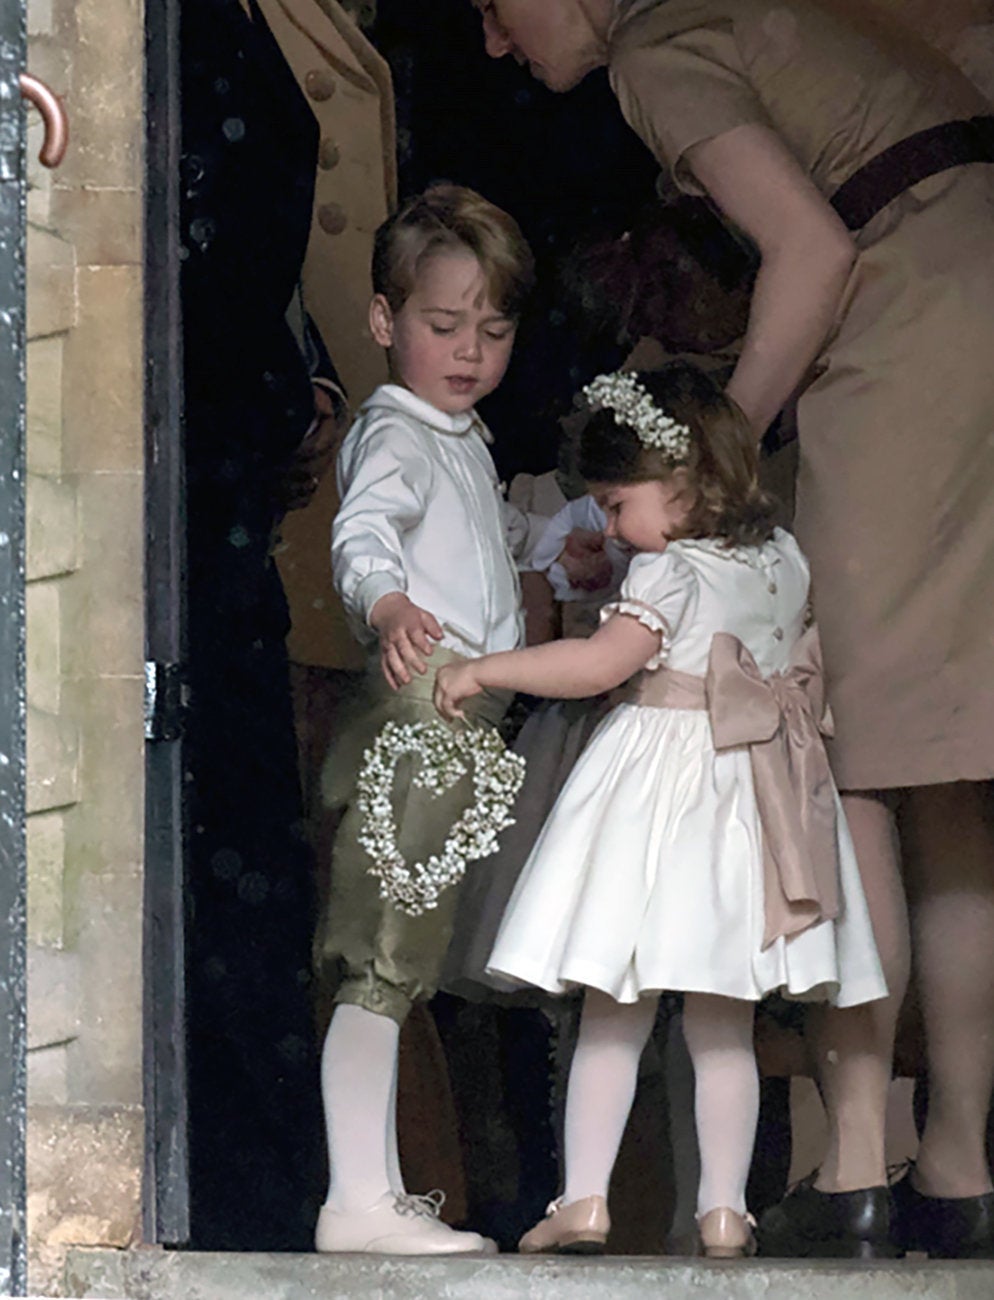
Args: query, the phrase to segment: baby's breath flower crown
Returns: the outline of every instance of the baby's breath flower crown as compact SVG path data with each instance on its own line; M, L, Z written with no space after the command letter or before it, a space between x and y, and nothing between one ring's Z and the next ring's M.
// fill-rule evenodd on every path
M373 860L368 872L380 880L380 896L408 915L417 916L436 907L442 891L462 878L468 863L496 852L498 833L515 821L509 813L525 776L525 759L508 750L496 730L471 726L454 732L438 721L403 724L388 721L365 754L357 785L357 805L363 818L357 840ZM392 794L397 762L405 754L421 759L412 783L437 799L465 775L471 762L474 800L451 828L440 852L423 863L408 864L398 849Z
M581 391L591 409L606 409L612 411L616 422L633 428L645 449L659 451L674 464L685 462L689 457L692 435L689 427L676 421L662 410L634 374L621 371L598 376Z

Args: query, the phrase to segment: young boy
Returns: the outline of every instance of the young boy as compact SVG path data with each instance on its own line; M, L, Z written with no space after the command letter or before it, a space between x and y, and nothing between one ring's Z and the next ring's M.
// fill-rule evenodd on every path
M346 808L335 841L329 897L315 943L319 973L336 982L335 1005L323 1052L322 1081L332 1182L315 1232L317 1250L415 1254L449 1254L493 1249L476 1233L454 1231L440 1221L435 1199L405 1193L395 1150L398 1033L413 1001L433 995L451 934L458 886L443 890L437 907L413 918L380 898L369 855L357 840L361 822L353 787L363 754L389 719L402 723L438 720L431 700L436 669L456 655L472 657L517 646L522 640L519 587L508 539L508 517L475 403L497 387L509 362L519 313L533 278L532 256L514 220L473 192L441 184L410 202L378 231L374 247L371 328L375 341L388 351L393 382L379 387L361 408L338 459L342 503L333 528L332 557L335 583L359 638L377 651L355 715L330 753L325 770L325 802ZM436 853L473 795L467 776L437 799L414 786L403 763L393 789L398 845L408 864ZM482 697L476 718L493 726L501 720L509 696Z

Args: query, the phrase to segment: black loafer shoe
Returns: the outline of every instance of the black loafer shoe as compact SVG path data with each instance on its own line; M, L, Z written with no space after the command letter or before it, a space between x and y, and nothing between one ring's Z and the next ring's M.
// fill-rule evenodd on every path
M962 1198L940 1198L923 1195L912 1186L910 1172L892 1187L895 1237L902 1250L924 1252L936 1259L994 1259L994 1192Z
M769 1257L794 1258L834 1258L875 1259L897 1258L899 1251L891 1236L891 1205L889 1188L880 1186L839 1193L822 1192L813 1186L815 1175L811 1176L787 1194L783 1201L767 1210L759 1222L759 1254Z

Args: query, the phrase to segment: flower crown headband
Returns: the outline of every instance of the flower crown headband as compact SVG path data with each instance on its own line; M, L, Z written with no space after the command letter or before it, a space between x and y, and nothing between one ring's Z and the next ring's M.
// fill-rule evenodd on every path
M582 394L592 409L607 409L613 412L616 423L631 426L645 449L661 451L674 465L686 461L690 454L692 435L689 426L676 421L661 409L635 375L629 372L616 372L598 376L582 390Z

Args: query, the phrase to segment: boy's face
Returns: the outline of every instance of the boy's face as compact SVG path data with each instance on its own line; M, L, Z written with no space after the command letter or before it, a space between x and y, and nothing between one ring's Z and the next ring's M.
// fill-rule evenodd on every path
M506 370L513 346L516 324L491 304L481 266L472 252L442 251L425 262L409 297L399 311L393 313L383 295L374 297L369 318L374 339L389 350L394 378L436 408L453 416L467 411L498 386Z

